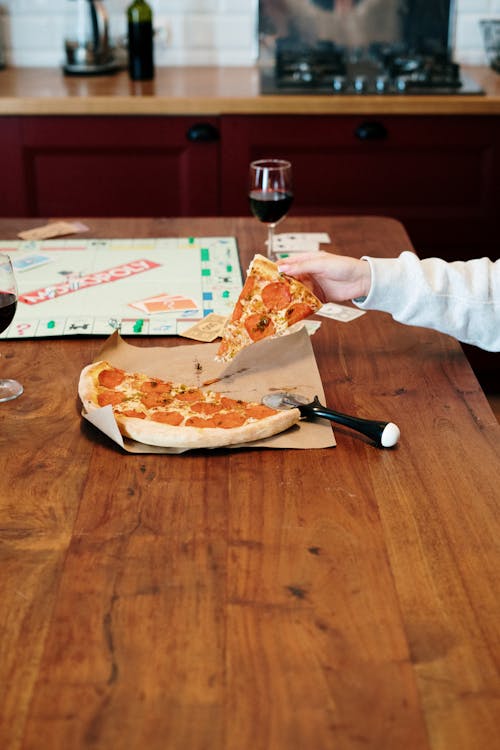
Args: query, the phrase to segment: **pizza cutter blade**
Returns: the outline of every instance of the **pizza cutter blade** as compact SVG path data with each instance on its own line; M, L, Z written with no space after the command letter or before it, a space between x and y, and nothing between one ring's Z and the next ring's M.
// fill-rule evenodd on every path
M392 422L387 422L365 419L347 415L330 409L321 404L317 396L310 402L302 396L283 392L276 392L265 395L262 400L265 405L271 408L280 409L299 408L302 417L322 417L334 422L348 427L372 439L378 447L388 448L397 444L400 436L400 431L397 425Z

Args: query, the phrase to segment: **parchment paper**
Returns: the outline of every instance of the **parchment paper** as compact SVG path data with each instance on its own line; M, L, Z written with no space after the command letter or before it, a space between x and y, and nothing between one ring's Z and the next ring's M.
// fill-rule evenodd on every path
M312 401L316 394L324 404L324 392L311 343L305 327L295 333L273 339L265 339L244 349L228 364L216 362L214 358L219 344L180 345L175 347L138 347L127 344L116 331L107 339L95 361L104 360L125 370L144 373L174 382L220 392L233 398L259 402L268 392L285 391L302 395ZM282 448L310 449L336 446L332 425L328 420L318 419L313 421L301 420L299 424L282 433L268 438L231 447ZM83 416L125 450L132 453L181 453L183 450L145 445L122 437L115 422L111 406L107 406L89 413L83 412Z

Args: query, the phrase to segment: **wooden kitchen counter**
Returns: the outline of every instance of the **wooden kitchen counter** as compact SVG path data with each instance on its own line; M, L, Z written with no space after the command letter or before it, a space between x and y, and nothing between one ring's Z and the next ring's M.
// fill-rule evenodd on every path
M4 750L182 750L356 750L469 750L494 746L500 733L498 661L500 656L499 523L500 428L459 345L448 336L395 323L387 314L370 312L347 324L325 319L312 340L328 403L344 412L398 422L403 435L396 449L381 450L345 428L335 427L337 447L323 450L222 450L171 455L126 454L81 419L77 393L78 373L99 353L103 339L0 340L0 375L20 379L26 390L18 400L0 404L0 603L2 631L0 642L0 747ZM264 230L254 219L84 219L92 237L236 236L244 268L262 243ZM395 220L375 218L288 218L287 231L328 231L340 253L394 255L411 245L403 228ZM0 220L0 238L9 239L40 220ZM132 340L138 346L190 344L183 338Z
M10 68L0 71L0 115L207 115L242 114L392 114L415 115L424 114L477 115L500 114L500 76L487 67L463 67L463 71L483 87L486 96L374 96L260 95L259 90L259 74L256 67L235 68L221 67L158 67L154 82L130 82L127 72L121 71L113 75L92 77L84 76L65 76L59 68Z

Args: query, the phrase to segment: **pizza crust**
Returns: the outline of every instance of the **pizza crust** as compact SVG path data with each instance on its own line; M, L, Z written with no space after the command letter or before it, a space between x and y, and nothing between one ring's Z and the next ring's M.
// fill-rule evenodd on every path
M253 259L249 267L248 272L249 274L253 270L262 278L272 282L276 277L276 264L271 260L260 254L256 254Z
M84 408L87 412L93 409L100 408L98 404L96 396L97 392L97 379L100 372L108 367L108 363L104 361L90 364L84 367L80 375L78 389L78 394Z
M141 419L125 417L115 413L115 418L122 434L138 442L156 446L188 449L203 448L215 448L251 442L272 436L285 430L299 421L300 413L297 408L279 412L269 417L251 422L240 427L226 428L201 428L181 426L176 427Z
M174 426L148 419L135 418L113 411L114 418L121 434L138 442L152 446L187 449L204 448L214 448L253 442L282 432L298 422L300 418L300 411L296 408L280 411L260 419L254 419L238 427L223 428L183 426L185 425ZM102 361L85 366L79 377L78 393L86 412L101 409L97 399L98 391L98 377L100 372L110 367L109 363Z

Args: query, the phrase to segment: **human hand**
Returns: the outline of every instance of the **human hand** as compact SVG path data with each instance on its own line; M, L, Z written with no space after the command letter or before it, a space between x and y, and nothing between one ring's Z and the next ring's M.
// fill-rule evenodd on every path
M291 256L278 262L278 267L280 271L296 278L306 285L324 302L342 302L360 297L367 296L371 285L371 272L369 263L364 260L322 252L313 252L311 253L302 253Z

